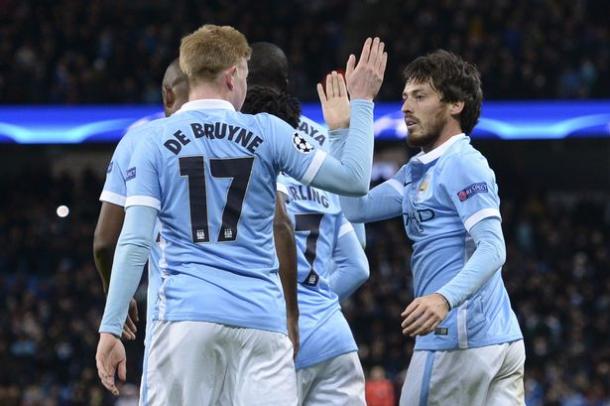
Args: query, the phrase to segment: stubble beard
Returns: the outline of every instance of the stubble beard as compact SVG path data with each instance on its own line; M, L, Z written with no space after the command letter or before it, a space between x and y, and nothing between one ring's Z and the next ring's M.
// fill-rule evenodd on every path
M439 114L433 122L429 124L429 129L424 129L421 125L421 123L418 124L420 131L426 131L422 134L414 137L408 136L407 139L407 146L415 148L425 148L430 147L435 144L438 139L441 135L442 131L446 124L447 120L442 117L442 114Z

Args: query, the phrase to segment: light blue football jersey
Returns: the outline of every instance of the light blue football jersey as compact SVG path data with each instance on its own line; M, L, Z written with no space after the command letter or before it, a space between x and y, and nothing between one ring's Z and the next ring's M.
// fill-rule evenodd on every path
M474 243L467 231L484 218L493 217L500 218L498 189L493 172L485 159L470 143L470 139L462 134L453 137L442 145L426 154L417 155L401 168L390 182L403 193L402 208L404 224L407 235L413 242L413 252L411 262L415 297L419 297L436 292L453 278L460 271L475 249ZM445 350L469 348L514 341L523 338L499 270L470 299L451 311L434 333L417 337L415 350Z
M170 321L193 320L286 333L285 303L278 273L278 263L273 242L272 221L274 215L276 176L281 170L307 184L311 182L327 155L303 140L288 124L269 114L247 115L236 112L231 104L222 100L197 100L186 103L175 115L144 126L149 135L137 146L126 174L128 195L126 205L144 205L158 209L165 242L161 248L167 274L161 286L155 318Z
M334 250L338 239L348 232L354 232L351 225L342 214L337 195L302 184L290 177L281 174L278 178L278 190L286 196L285 200L288 213L295 228L295 238L297 247L298 283L298 290L300 349L295 362L297 369L305 368L345 353L357 351L357 347L348 324L341 311L338 295L330 288L329 281L330 275L335 266L333 259Z
M108 166L106 178L100 198L100 200L124 207L127 195L126 180L126 173L136 144L148 135L146 131L131 130L120 141L115 150ZM157 295L158 289L161 283L161 274L160 265L164 265L161 261L161 251L159 245L164 243L161 236L160 224L158 223L154 233L157 235L156 242L151 248L148 264L148 279L146 312L145 345L149 342L152 325L154 309L157 302Z
M300 134L307 137L315 145L328 151L329 146L327 140L328 142L328 129L322 125L311 119L305 116L301 115L299 119L299 123L297 129Z

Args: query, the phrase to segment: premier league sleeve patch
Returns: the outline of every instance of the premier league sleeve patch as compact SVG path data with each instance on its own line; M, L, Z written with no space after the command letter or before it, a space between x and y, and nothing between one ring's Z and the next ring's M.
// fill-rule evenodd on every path
M476 194L481 193L487 193L488 189L487 184L483 182L473 184L458 192L457 195L460 201L463 202L471 197Z
M297 133L294 133L293 138L293 144L296 149L300 152L304 154L308 154L312 152L314 148L304 137Z

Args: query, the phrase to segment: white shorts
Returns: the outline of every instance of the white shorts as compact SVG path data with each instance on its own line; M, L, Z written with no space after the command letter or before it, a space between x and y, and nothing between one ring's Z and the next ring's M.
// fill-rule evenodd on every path
M525 351L523 339L515 342L469 349L448 351L415 351L410 363L402 390L400 406L424 406L441 405L464 406L514 406L525 405L524 396L524 373Z
M350 352L333 358L310 367L297 370L299 406L334 406L341 406L345 405L354 406L365 406L365 381L363 372L357 352Z
M175 322L155 321L144 371L141 405L173 405L255 406L260 405L297 406L296 373L292 357L293 347L288 337L283 334L254 329L233 327L213 323L190 321Z

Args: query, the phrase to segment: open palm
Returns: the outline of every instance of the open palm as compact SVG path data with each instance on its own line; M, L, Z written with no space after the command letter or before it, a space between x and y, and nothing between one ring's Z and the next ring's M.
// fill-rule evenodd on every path
M325 90L322 84L318 83L317 88L319 98L321 103L324 119L330 130L349 127L350 117L351 110L344 77L333 70L331 74L327 75Z

